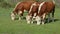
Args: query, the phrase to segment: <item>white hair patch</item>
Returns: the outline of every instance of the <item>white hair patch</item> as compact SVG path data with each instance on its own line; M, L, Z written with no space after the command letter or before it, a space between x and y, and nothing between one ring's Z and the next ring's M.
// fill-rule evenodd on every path
M11 19L14 20L15 18L15 17L14 13L11 13Z
M30 13L34 5L35 7L36 3L36 2L32 4L30 9L29 12Z
M39 6L38 10L38 14L40 12L42 5L46 2L42 2Z
M19 11L18 13L19 15L22 14L22 11Z

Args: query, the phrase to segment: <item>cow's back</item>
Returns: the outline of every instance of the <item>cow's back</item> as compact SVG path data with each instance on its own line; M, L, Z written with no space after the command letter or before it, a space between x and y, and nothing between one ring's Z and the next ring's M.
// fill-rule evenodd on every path
M47 7L47 11L49 12L52 12L53 8L54 10L55 4L52 2L46 2L47 4L46 3Z
M23 6L24 6L24 10L29 10L31 6L35 1L29 1L25 2Z
M32 4L36 1L24 1L22 2L18 2L15 7L13 11L14 12L18 13L19 11L20 9L20 11L29 10L31 5Z
M38 15L41 16L45 13L47 14L51 12L53 11L51 10L53 10L55 6L53 2L45 2L42 6Z

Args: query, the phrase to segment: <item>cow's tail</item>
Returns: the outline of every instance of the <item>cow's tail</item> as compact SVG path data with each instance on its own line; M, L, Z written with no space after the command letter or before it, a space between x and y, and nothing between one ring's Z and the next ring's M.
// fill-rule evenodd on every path
M52 0L54 4L55 4L55 0Z
M55 6L52 12L52 20L54 23L54 18L55 8Z
M53 0L54 5L53 9L53 13L52 11L53 15L55 11L55 0Z
M55 11L55 0L53 0L54 5L53 10L53 14Z
M55 9L55 5L54 5L52 13L52 20L54 23L54 17Z

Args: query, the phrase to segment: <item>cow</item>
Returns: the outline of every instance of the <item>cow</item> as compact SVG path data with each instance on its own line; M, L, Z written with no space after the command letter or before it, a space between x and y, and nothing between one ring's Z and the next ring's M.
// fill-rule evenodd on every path
M33 23L33 20L34 22L36 15L37 17L38 12L38 8L40 4L41 3L43 2L36 2L32 4L30 9L28 15L26 16L27 24Z
M20 20L22 19L20 17L23 16L24 10L29 11L30 7L35 1L24 1L22 2L18 2L14 9L13 8L13 12L11 12L11 19L14 20L15 20L16 16L16 14L19 15L19 21Z
M38 9L38 13L36 17L37 25L40 25L41 23L44 24L45 22L46 15L48 15L48 23L50 19L50 13L52 13L52 20L54 23L54 19L55 7L55 2L53 1L49 1L47 2L47 1L40 4Z

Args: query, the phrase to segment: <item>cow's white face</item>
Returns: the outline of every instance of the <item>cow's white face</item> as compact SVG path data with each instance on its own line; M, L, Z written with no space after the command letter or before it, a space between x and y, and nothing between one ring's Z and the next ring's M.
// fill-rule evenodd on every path
M31 20L31 17L33 17L28 15L26 16L27 24L30 24Z
M41 18L38 16L36 16L37 25L40 25L41 21Z
M14 13L11 13L11 19L14 20L15 20L15 16Z

